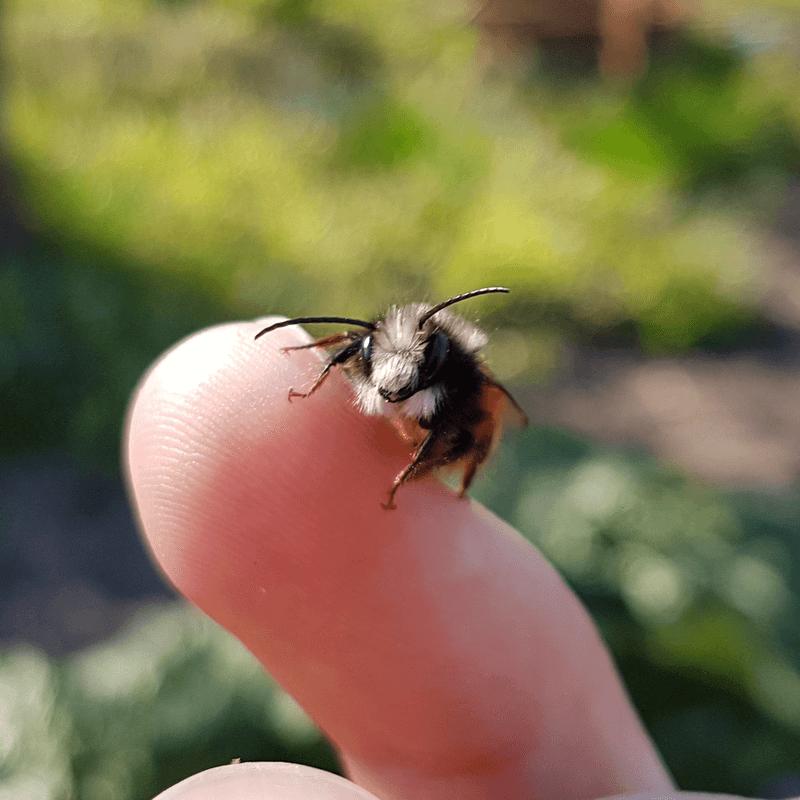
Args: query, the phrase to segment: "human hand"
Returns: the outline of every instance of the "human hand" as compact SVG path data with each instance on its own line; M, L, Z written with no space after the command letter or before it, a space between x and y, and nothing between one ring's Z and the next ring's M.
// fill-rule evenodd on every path
M557 39L599 37L600 43L598 58L599 64L604 73L612 77L630 78L639 73L646 63L648 35L654 31L678 28L688 20L691 3L687 0L570 0L566 3L560 0L482 0L475 21L494 50L520 51L538 41Z
M288 389L310 385L321 364L315 351L280 352L282 347L307 341L299 328L286 328L253 342L264 322L225 325L206 330L180 343L151 369L137 392L129 414L127 454L131 491L145 536L164 572L183 594L240 639L333 740L351 779L383 800L585 798L644 792L660 798L671 796L673 786L627 698L605 648L584 608L542 556L511 528L474 502L459 499L432 478L402 487L394 512L380 506L395 475L409 462L410 450L383 419L363 416L352 404L350 388L337 370L313 397L288 402ZM244 785L260 797L368 797L360 788L341 782L327 793L302 779L287 790L264 788L283 767L245 764L219 768L170 789L163 798L245 796ZM228 777L238 782L232 794L224 786Z

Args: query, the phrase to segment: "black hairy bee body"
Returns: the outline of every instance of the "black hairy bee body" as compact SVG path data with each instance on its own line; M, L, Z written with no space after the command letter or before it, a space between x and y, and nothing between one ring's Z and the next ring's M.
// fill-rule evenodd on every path
M463 496L480 467L490 454L500 436L504 412L511 410L521 425L528 424L525 414L508 391L492 377L479 356L488 339L477 326L445 310L449 306L478 295L509 292L505 288L491 287L459 295L435 306L416 304L393 308L373 322L343 317L304 317L278 322L260 331L255 338L282 327L312 322L332 322L361 327L361 331L329 335L303 346L285 348L285 351L314 348L329 349L330 358L309 390L303 393L290 389L288 398L307 397L318 390L333 367L341 367L354 389L359 407L365 414L385 416L391 420L400 435L415 446L412 461L395 479L384 507L393 510L395 493L405 483L425 476L438 467L457 465L463 467L459 496Z

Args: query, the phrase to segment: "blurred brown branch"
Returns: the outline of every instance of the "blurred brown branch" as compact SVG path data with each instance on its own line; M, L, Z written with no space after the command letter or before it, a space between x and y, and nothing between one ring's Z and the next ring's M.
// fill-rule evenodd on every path
M474 19L494 51L521 53L545 39L573 39L576 46L585 46L586 40L599 39L598 60L600 68L608 76L627 78L637 75L647 62L647 36L653 32L679 28L690 17L690 0L584 0L485 0Z

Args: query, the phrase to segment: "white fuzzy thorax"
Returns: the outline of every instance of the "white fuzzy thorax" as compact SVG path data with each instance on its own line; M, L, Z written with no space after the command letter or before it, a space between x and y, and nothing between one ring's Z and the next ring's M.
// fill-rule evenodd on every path
M368 379L361 377L351 379L356 395L359 408L364 414L372 416L384 414L384 406L391 406L380 395L376 387L370 383Z
M379 415L391 418L398 416L406 416L416 419L427 418L433 415L441 399L441 389L435 386L420 391L400 403L390 403L381 396L375 386L365 379L358 379L353 382L360 410L366 415Z

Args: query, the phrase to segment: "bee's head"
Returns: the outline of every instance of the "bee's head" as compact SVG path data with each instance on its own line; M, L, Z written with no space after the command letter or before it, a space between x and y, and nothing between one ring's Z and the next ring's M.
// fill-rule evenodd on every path
M433 306L418 304L392 309L385 317L374 322L339 316L313 317L299 317L274 323L258 332L256 339L279 328L306 323L334 323L363 328L369 331L361 336L351 333L340 336L329 337L307 346L333 347L344 341L349 343L334 355L323 375L334 365L343 366L356 391L360 407L367 414L385 413L385 402L400 403L421 392L417 413L430 417L443 394L437 382L443 382L443 370L457 352L461 361L474 359L486 343L486 336L479 328L451 314L446 308L464 300L491 293L508 293L508 289L501 287L489 287L458 295ZM409 406L403 406L403 414L414 415Z
M410 306L393 310L378 325L376 329L363 337L359 352L368 378L383 399L391 403L398 403L435 384L450 351L450 340L446 334L431 324L420 327L420 306Z

